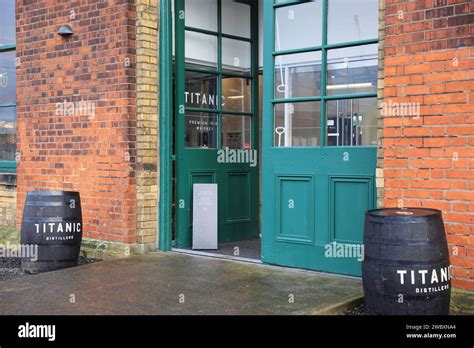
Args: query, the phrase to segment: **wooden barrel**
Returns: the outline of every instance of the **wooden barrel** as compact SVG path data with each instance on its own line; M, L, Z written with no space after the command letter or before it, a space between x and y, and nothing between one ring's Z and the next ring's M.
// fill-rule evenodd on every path
M448 248L441 211L435 209L415 208L400 209L396 208L371 210L366 213L364 239L364 259L362 267L363 283L366 307L371 313L389 315L445 315L449 313L451 287L451 273Z
M38 245L36 258L22 259L22 269L28 273L36 273L77 266L82 238L82 216L79 192L49 191L30 191L27 195L24 208L21 229L21 244Z

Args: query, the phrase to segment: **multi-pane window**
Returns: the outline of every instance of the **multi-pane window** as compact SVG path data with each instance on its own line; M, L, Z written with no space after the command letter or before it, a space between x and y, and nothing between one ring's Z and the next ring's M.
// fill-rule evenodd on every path
M255 108L252 101L255 77L252 64L255 60L252 56L252 46L255 41L251 34L251 8L247 3L231 0L184 0L185 14L184 42L185 98L185 147L190 148L212 149L225 148L252 148L252 119Z
M376 120L378 53L378 0L334 0L288 1L277 0L274 4L274 99L274 147L347 146L376 146Z
M15 160L16 142L15 138L16 130L16 57L15 50L16 38L15 15L15 0L3 0L2 5L2 11L0 11L0 172L11 171L15 171Z

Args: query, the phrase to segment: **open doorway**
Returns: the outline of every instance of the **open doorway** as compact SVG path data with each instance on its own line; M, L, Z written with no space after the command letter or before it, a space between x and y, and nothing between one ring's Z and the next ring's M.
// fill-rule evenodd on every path
M261 113L262 65L260 40L261 32L261 10L259 16L259 2L243 0L175 0L173 4L174 33L173 52L174 81L173 162L172 246L175 250L199 252L256 260L261 258L260 210L261 206L260 184L261 180L260 160L261 156ZM217 249L193 249L193 189L195 184L216 184L218 189L217 210L217 228L218 242Z
M174 169L173 244L162 234L162 249L191 250L193 233L193 185L205 183L218 185L218 248L205 252L260 260L266 263L360 276L360 262L353 258L328 257L339 246L361 246L365 211L375 208L376 197L375 182L377 132L378 0L365 0L357 3L327 0L297 1L197 0L175 0L174 51ZM258 152L258 163L217 160L221 150ZM162 209L163 223L165 228L168 205ZM162 69L161 77L169 76L170 72ZM163 112L164 120L168 122L170 113ZM162 105L166 107L169 100L162 98ZM166 184L159 188L167 192ZM261 74L263 70L264 74L263 89Z

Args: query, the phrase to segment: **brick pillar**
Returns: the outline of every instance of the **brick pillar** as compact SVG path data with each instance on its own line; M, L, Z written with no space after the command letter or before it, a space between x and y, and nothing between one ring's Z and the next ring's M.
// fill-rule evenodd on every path
M384 143L383 161L384 173L384 206L421 206L442 209L444 215L453 268L454 286L474 290L474 84L474 38L473 34L474 4L471 0L386 0L385 16L384 63L384 103L385 107L383 139Z
M384 136L383 138L384 130L384 118L381 111L384 100L384 74L385 70L384 59L384 49L385 27L385 0L379 0L379 30L378 63L378 87L377 106L379 110L377 121L377 155L376 178L377 202L377 208L384 208L384 176L383 172L384 164Z
M137 65L137 223L138 243L153 247L157 241L158 185L158 83L158 14L159 0L137 0L137 19L136 28L137 32L136 43Z

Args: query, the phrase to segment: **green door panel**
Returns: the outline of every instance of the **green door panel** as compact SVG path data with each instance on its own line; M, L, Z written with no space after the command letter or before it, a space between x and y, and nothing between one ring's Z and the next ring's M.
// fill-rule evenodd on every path
M327 26L328 0L316 0L310 3L305 1L284 2L264 1L264 64L262 152L262 261L266 263L359 276L361 272L362 244L365 212L375 207L376 199L375 181L376 151L373 140L373 129L364 128L367 122L373 122L376 109L376 92L338 95L341 85L326 89L328 70L328 58L333 52L346 53L331 50L377 44L378 39L328 46L327 37ZM322 37L320 46L297 47L297 37L319 32L310 26L321 26ZM307 32L283 34L276 41L275 26L276 10L280 20L278 29L281 34L284 25L299 28L307 27ZM307 11L317 8L323 14L319 17L309 15ZM334 63L330 78L341 78ZM303 70L303 64L305 70L292 81L289 76ZM312 59L292 65L297 59ZM276 50L276 43L285 47L280 51ZM290 21L300 19L298 23L292 26ZM302 23L306 17L307 23Z
M226 222L230 223L234 222L238 223L251 221L251 213L250 215L251 204L250 200L251 196L250 176L248 172L230 172L230 171L225 174L227 180L225 186L226 190L225 199L227 201L226 208Z
M314 243L314 176L300 176L278 175L276 177L276 215L277 222L276 227L276 240L281 241L310 244Z
M321 148L292 150L293 149L272 149L269 153L278 152L278 161L263 161L263 182L262 237L262 261L268 263L301 268L361 276L361 262L357 258L327 257L326 252L333 242L344 244L362 244L365 211L375 206L375 174L376 148L353 148L335 149ZM356 163L352 167L344 162L344 153L348 153ZM298 159L290 153L298 150ZM314 173L307 172L311 166Z
M330 184L330 223L331 239L340 242L355 243L359 242L364 238L362 233L364 226L365 212L373 206L373 177L355 177L347 176L348 177L337 176L339 177L329 176Z

